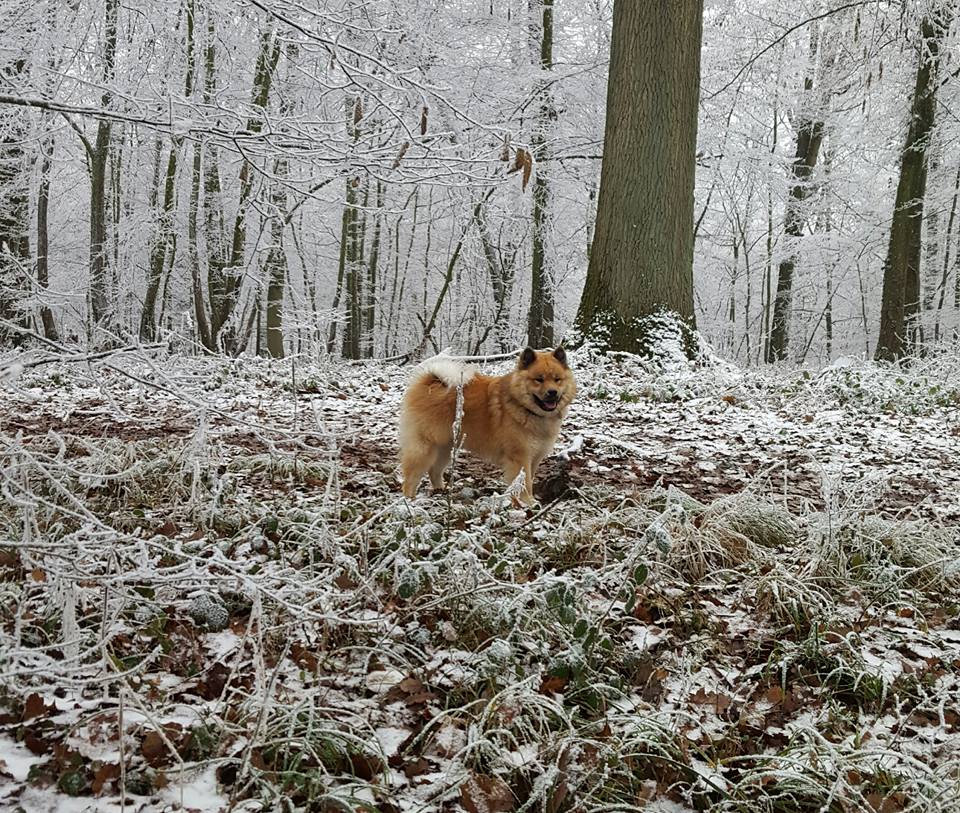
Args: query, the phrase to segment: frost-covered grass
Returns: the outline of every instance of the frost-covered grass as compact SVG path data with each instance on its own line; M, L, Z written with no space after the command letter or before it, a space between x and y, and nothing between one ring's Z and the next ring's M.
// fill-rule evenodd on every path
M698 366L581 354L572 359L583 393L539 482L541 506L512 511L492 470L462 454L446 494L403 501L395 479L395 419L406 371L395 367L287 361L112 358L91 367L43 364L7 384L0 409L0 797L4 807L83 809L82 797L97 796L100 809L279 809L478 810L953 811L960 796L960 422L960 360L945 352L906 372L847 362L817 373L744 371L710 358Z

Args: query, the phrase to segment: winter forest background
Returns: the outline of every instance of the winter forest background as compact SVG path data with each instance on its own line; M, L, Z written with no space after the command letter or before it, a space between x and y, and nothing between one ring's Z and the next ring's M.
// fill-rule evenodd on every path
M564 334L575 317L588 265L601 164L612 7L610 0L502 0L319 2L189 0L128 6L116 0L5 3L0 28L0 213L3 334L8 342L24 338L17 326L53 339L173 340L182 352L200 349L282 355L297 352L383 357L450 346L468 354L511 350L527 341L531 299L555 301L555 327L529 335L547 345ZM765 359L781 265L793 263L786 357L817 365L844 354L871 356L876 348L884 264L921 53L927 54L920 19L945 10L930 1L707 0L704 13L695 204L695 312L697 325L718 353L752 366ZM941 31L933 129L923 143L926 181L922 194L921 327L923 339L949 336L960 324L960 228L956 222L960 158L954 26Z
M515 813L957 813L960 796L960 92L955 0L0 0L0 809L17 811ZM397 417L417 360L446 348L495 374L515 369L518 348L563 341L578 388L554 448L533 475L534 507L516 508L498 471L455 447L443 487L404 497L397 480Z

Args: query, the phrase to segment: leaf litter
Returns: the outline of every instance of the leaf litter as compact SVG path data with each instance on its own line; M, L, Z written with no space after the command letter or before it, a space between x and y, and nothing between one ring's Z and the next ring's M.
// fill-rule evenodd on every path
M402 500L396 481L395 425L407 370L370 363L113 357L84 369L55 364L33 369L7 385L0 411L2 498L0 505L0 800L28 810L300 809L457 810L713 810L948 811L960 792L960 563L957 524L960 514L960 361L945 352L906 372L847 361L819 372L742 370L709 358L694 366L580 352L573 357L581 392L555 452L537 478L540 507L512 511L494 470L462 455L445 494Z

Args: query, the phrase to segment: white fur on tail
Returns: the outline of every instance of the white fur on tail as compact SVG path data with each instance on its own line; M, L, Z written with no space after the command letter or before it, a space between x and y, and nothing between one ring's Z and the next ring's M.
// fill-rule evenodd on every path
M417 369L418 374L427 374L434 375L449 387L456 387L468 383L477 372L477 367L439 355L422 362Z

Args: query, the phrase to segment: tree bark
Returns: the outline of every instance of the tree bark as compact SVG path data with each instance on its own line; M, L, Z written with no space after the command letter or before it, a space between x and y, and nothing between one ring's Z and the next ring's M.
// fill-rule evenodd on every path
M884 271L880 329L875 356L877 360L895 361L911 353L914 349L916 324L920 305L920 276L921 236L927 173L926 156L929 137L935 121L937 78L942 40L949 25L949 11L942 5L936 17L923 17L920 28L920 51L908 131L901 157L900 173Z
M642 353L650 347L646 318L664 311L673 312L687 328L695 328L692 267L693 255L694 187L703 0L615 0L603 158L596 227L585 288L576 322L582 335L599 340L611 349ZM687 342L687 352L693 354L692 342Z

